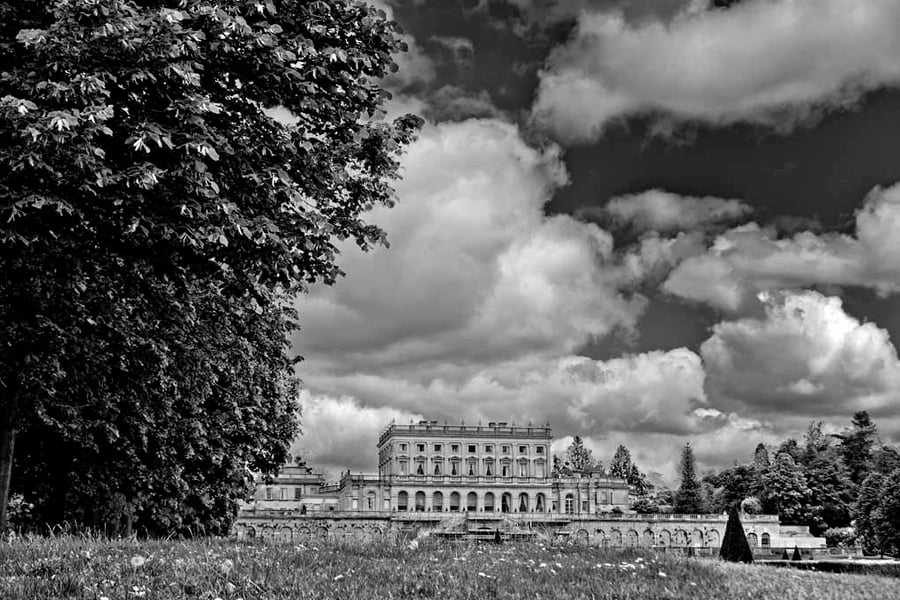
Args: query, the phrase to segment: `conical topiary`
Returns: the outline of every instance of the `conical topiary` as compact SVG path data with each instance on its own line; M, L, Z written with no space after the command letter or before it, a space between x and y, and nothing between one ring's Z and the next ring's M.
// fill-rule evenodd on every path
M802 559L801 554L798 547L795 545L791 559L793 561L801 561Z
M725 532L720 552L720 558L727 561L736 562L753 563L753 555L741 523L739 518L737 506L735 504L730 510Z
M785 561L789 560L790 558L789 556L786 548L784 548L782 554L781 559Z

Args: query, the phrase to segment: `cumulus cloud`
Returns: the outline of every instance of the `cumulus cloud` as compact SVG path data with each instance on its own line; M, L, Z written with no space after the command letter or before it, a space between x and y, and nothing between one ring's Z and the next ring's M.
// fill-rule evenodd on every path
M404 33L401 37L402 41L407 44L407 51L396 54L393 57L398 66L398 71L386 77L382 83L389 89L399 92L413 88L421 88L429 85L436 78L436 68L434 62L422 49L413 36ZM367 3L384 12L388 20L395 20L392 6L386 0L367 0Z
M763 294L765 316L720 323L713 328L712 336L700 346L707 376L706 391L716 407L734 410L751 417L779 419L782 427L800 427L811 418L846 417L854 411L867 410L874 414L896 413L900 380L900 361L886 331L871 323L862 323L844 312L840 298L826 296L814 291Z
M884 295L900 292L900 184L887 188L876 188L868 194L856 216L856 232L853 236L833 233L817 234L810 231L799 232L788 238L779 239L773 228L762 228L754 223L735 228L718 237L706 253L686 259L671 272L663 287L670 293L729 311L741 311L756 306L758 292L773 289L797 289L814 286L858 286L872 288Z
M618 227L626 227L638 232L649 231L666 232L689 231L706 228L739 220L753 212L750 206L736 199L725 199L714 197L700 197L684 196L658 189L652 189L640 193L616 197L609 201L602 210Z
M552 53L542 74L532 117L562 140L575 143L598 139L610 122L637 114L661 113L675 119L720 124L747 122L788 127L824 108L844 105L868 90L900 84L900 4L894 0L747 0L727 10L687 11L667 23L655 22L630 23L618 12L591 10L580 13L575 36Z
M334 361L335 367L349 370L430 360L465 362L506 359L534 353L555 354L571 352L591 338L633 328L646 301L620 292L620 274L610 235L593 224L583 223L565 215L546 217L542 209L553 191L568 180L556 147L537 149L525 144L517 127L489 119L428 126L402 160L404 178L397 186L399 202L393 209L375 209L370 218L386 230L392 247L363 254L345 247L340 264L348 276L332 288L318 288L302 300L303 330L298 340L300 354Z

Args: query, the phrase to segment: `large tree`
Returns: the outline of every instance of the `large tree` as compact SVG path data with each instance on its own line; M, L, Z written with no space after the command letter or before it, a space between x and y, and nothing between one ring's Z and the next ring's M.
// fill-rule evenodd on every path
M380 121L386 93L377 82L395 67L391 55L403 49L396 26L380 12L358 1L138 0L0 2L0 359L0 529L5 527L11 472L16 489L39 501L44 515L101 524L126 522L149 531L222 530L246 486L246 469L272 471L287 459L287 444L296 432L295 382L284 339L297 325L287 306L291 296L317 281L332 283L339 277L335 241L349 238L365 250L384 241L384 233L363 219L372 206L391 203L398 155L421 121L414 117ZM274 107L293 118L274 120Z
M576 434L566 450L565 461L571 470L577 473L589 473L595 470L602 470L602 465L593 458L592 451L584 445L583 439Z
M841 455L849 471L850 480L859 485L868 475L871 467L872 449L877 433L875 425L866 411L859 411L853 414L850 428L839 435Z
M776 455L775 460L763 477L766 494L766 506L777 512L782 522L790 524L807 524L809 520L809 507L810 493L805 476L801 469L796 463L789 452L782 452Z

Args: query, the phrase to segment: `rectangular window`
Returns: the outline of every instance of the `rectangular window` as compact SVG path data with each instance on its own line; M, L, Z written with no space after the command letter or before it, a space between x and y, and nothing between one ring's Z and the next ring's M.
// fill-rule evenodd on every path
M459 445L457 444L451 444L451 452L459 452Z
M475 453L477 450L477 446L475 445L470 444L468 447L468 452L473 453Z
M442 445L440 444L434 444L433 448L435 452L440 452L442 449Z
M544 447L542 446L537 446L536 449L536 453L539 454L544 454Z
M300 486L294 488L294 499L299 501L302 497L302 487L298 487Z
M509 477L509 467L507 464L503 464L502 467L501 476L504 477Z
M458 472L458 463L455 461L451 463L451 475L456 477L459 473Z
M407 475L408 473L408 464L406 461L402 461L399 463L400 475Z
M537 463L535 467L535 476L539 478L541 478L545 477L544 464L542 463Z
M399 446L400 452L406 452L407 450L407 444L405 443L400 443Z
M492 445L486 445L485 448L485 452L487 453L491 453L494 451Z
M520 462L519 465L519 477L527 477L528 475L527 463L525 462Z
M420 443L418 444L417 445L417 451L420 452L425 452L425 445L424 443Z
M520 445L519 448L519 453L522 454L526 454L528 451L528 447L524 445Z
M275 499L274 495L275 491L271 488L267 488L266 491L266 498L267 500L271 500Z
M508 454L510 451L510 446L506 445L502 445L504 446L501 446L501 452L504 454Z
M358 502L358 498L353 498L351 502L351 509L353 510L357 510L359 509Z
M581 512L583 513L587 513L589 509L588 508L588 501L582 501L581 506Z

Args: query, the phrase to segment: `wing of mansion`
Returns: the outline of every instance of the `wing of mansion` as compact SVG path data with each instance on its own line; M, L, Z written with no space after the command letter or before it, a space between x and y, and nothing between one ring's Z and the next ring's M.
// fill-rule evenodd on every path
M602 472L566 475L553 472L550 448L552 433L550 426L515 426L502 421L479 425L440 425L435 421L422 421L406 425L390 424L377 440L378 472L370 474L343 473L338 484L327 484L322 474L302 464L286 466L271 483L259 482L254 500L241 507L235 529L239 537L261 536L289 540L317 537L368 537L426 530L445 537L478 537L502 535L504 539L546 535L608 546L631 546L719 548L727 518L723 515L636 514L629 510L629 487L624 480L605 476ZM806 527L782 526L775 515L744 515L743 520L750 542L762 548L823 548L825 539L812 537Z

